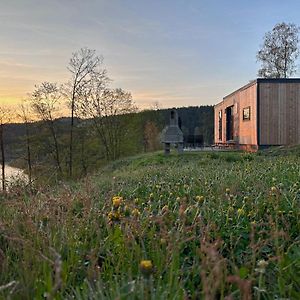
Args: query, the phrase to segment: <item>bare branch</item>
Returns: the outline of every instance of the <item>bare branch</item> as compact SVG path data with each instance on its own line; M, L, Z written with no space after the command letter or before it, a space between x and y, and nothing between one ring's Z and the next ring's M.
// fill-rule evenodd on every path
M264 37L264 42L260 50L257 52L256 59L262 63L261 67L258 72L258 76L263 77L272 78L286 78L293 75L296 71L296 67L295 62L299 55L299 29L296 25L291 23L287 24L283 22L275 25L272 31L266 33Z

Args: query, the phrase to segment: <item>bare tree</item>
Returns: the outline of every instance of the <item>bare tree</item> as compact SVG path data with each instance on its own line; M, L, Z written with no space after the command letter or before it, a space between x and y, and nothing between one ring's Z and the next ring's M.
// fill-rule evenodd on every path
M107 160L114 160L120 156L121 143L125 135L124 128L124 124L122 119L122 115L135 112L137 109L133 102L131 93L125 91L119 88L114 90L106 89L103 85L101 79L94 77L89 86L90 88L85 96L81 98L80 104L78 108L84 115L92 120L94 128L97 133L105 149L105 155Z
M86 89L88 89L91 82L92 78L97 77L99 81L101 79L104 84L108 79L106 74L106 70L102 68L103 57L97 56L95 51L87 48L81 48L80 50L72 54L72 56L69 62L68 69L71 74L71 78L66 86L66 92L69 106L71 110L71 123L70 132L69 155L69 175L72 176L73 160L73 141L74 123L75 113L76 113L79 100L87 94Z
M61 93L59 88L56 83L44 82L40 85L35 86L35 89L30 96L31 106L33 110L41 120L45 122L51 134L53 140L55 159L57 166L58 171L61 175L62 172L59 147L57 133L57 129L55 123L55 119L60 108L61 98Z
M144 140L145 152L148 151L155 151L159 149L160 148L160 144L159 139L160 132L156 124L152 121L147 121L144 126Z
M0 106L0 139L1 157L1 161L2 167L1 165L2 171L2 189L4 193L6 190L6 184L5 169L5 165L6 161L5 156L4 136L4 133L6 125L10 122L12 117L12 113L10 109L6 107L2 106L1 108Z
M157 111L161 109L162 107L162 106L159 101L156 101L152 102L150 106L150 110L154 110Z
M292 23L287 24L283 22L275 25L273 29L265 34L264 38L264 42L260 49L257 53L257 60L262 63L261 68L258 72L258 76L262 77L271 78L286 78L294 74L296 70L295 62L298 57L299 53L299 27Z
M131 93L123 90L119 88L112 90L108 90L104 93L103 98L103 117L95 119L102 125L102 140L106 140L106 144L108 145L109 154L108 159L114 160L120 157L121 153L121 144L124 139L126 135L125 127L126 127L121 116L130 113L136 112L137 108L134 104Z
M30 109L28 105L24 103L23 102L20 106L20 111L18 115L18 116L20 119L25 125L26 146L27 157L26 159L27 163L28 175L28 179L30 188L31 188L32 180L32 167L31 148L31 143L30 134L29 125L32 121L30 117L31 114Z

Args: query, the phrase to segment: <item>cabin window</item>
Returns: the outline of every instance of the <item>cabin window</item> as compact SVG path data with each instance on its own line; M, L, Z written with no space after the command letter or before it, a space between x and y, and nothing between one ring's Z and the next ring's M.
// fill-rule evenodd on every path
M250 106L243 109L243 120L245 121L246 120L250 120Z
M218 115L219 129L219 140L222 140L222 110L220 110Z

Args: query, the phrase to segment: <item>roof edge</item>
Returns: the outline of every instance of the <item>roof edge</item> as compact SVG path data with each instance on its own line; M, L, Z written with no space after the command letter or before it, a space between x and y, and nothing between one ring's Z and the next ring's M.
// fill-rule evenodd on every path
M300 83L300 78L294 77L296 78L258 78L255 80L259 83L284 83L288 82L293 83Z
M224 96L222 101L216 104L217 105L221 103L227 98L238 92L248 88L253 85L257 83L285 83L289 82L290 83L300 83L300 78L257 78L253 80L236 90L225 96Z
M227 95L223 97L223 101L224 100L229 97L236 93L237 92L241 91L248 88L253 85L257 83L258 82L260 82L260 79L255 79L251 81L245 85L234 91Z

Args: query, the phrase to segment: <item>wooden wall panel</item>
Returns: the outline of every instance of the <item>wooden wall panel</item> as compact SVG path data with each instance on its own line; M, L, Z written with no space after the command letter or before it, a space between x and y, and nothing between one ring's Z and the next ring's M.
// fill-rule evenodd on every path
M256 105L257 91L257 84L253 83L246 86L240 89L226 97L219 104L215 105L215 143L226 143L226 118L225 109L230 106L234 106L233 113L234 111L234 139L238 144L249 145L257 145L257 109ZM222 112L222 141L219 140L219 129L218 116L220 109ZM243 120L243 108L250 107L251 115L250 120Z
M285 145L298 144L300 141L300 95L300 82L275 82L269 83L259 82L259 100L260 118L259 122L260 126L259 130L260 136L260 145Z
M220 105L215 105L214 108L214 142L215 144L219 142L219 130L218 113L219 111L218 106Z
M239 133L238 131L239 139L239 143L242 144L257 145L257 107L256 103L257 93L257 86L258 85L254 84L243 90L238 93L239 111L238 110L239 118ZM243 109L250 106L250 120L243 120Z
M300 85L299 83L297 90L296 97L297 101L296 99L297 110L296 108L297 112L297 120L296 124L298 130L297 133L297 144L300 144L300 132L299 134L300 128Z
M288 86L289 90L289 102L290 106L289 107L290 115L285 117L291 122L288 122L289 126L289 135L287 143L290 144L296 144L298 140L298 135L297 137L298 132L297 121L298 116L297 113L297 87L294 85L290 85Z

